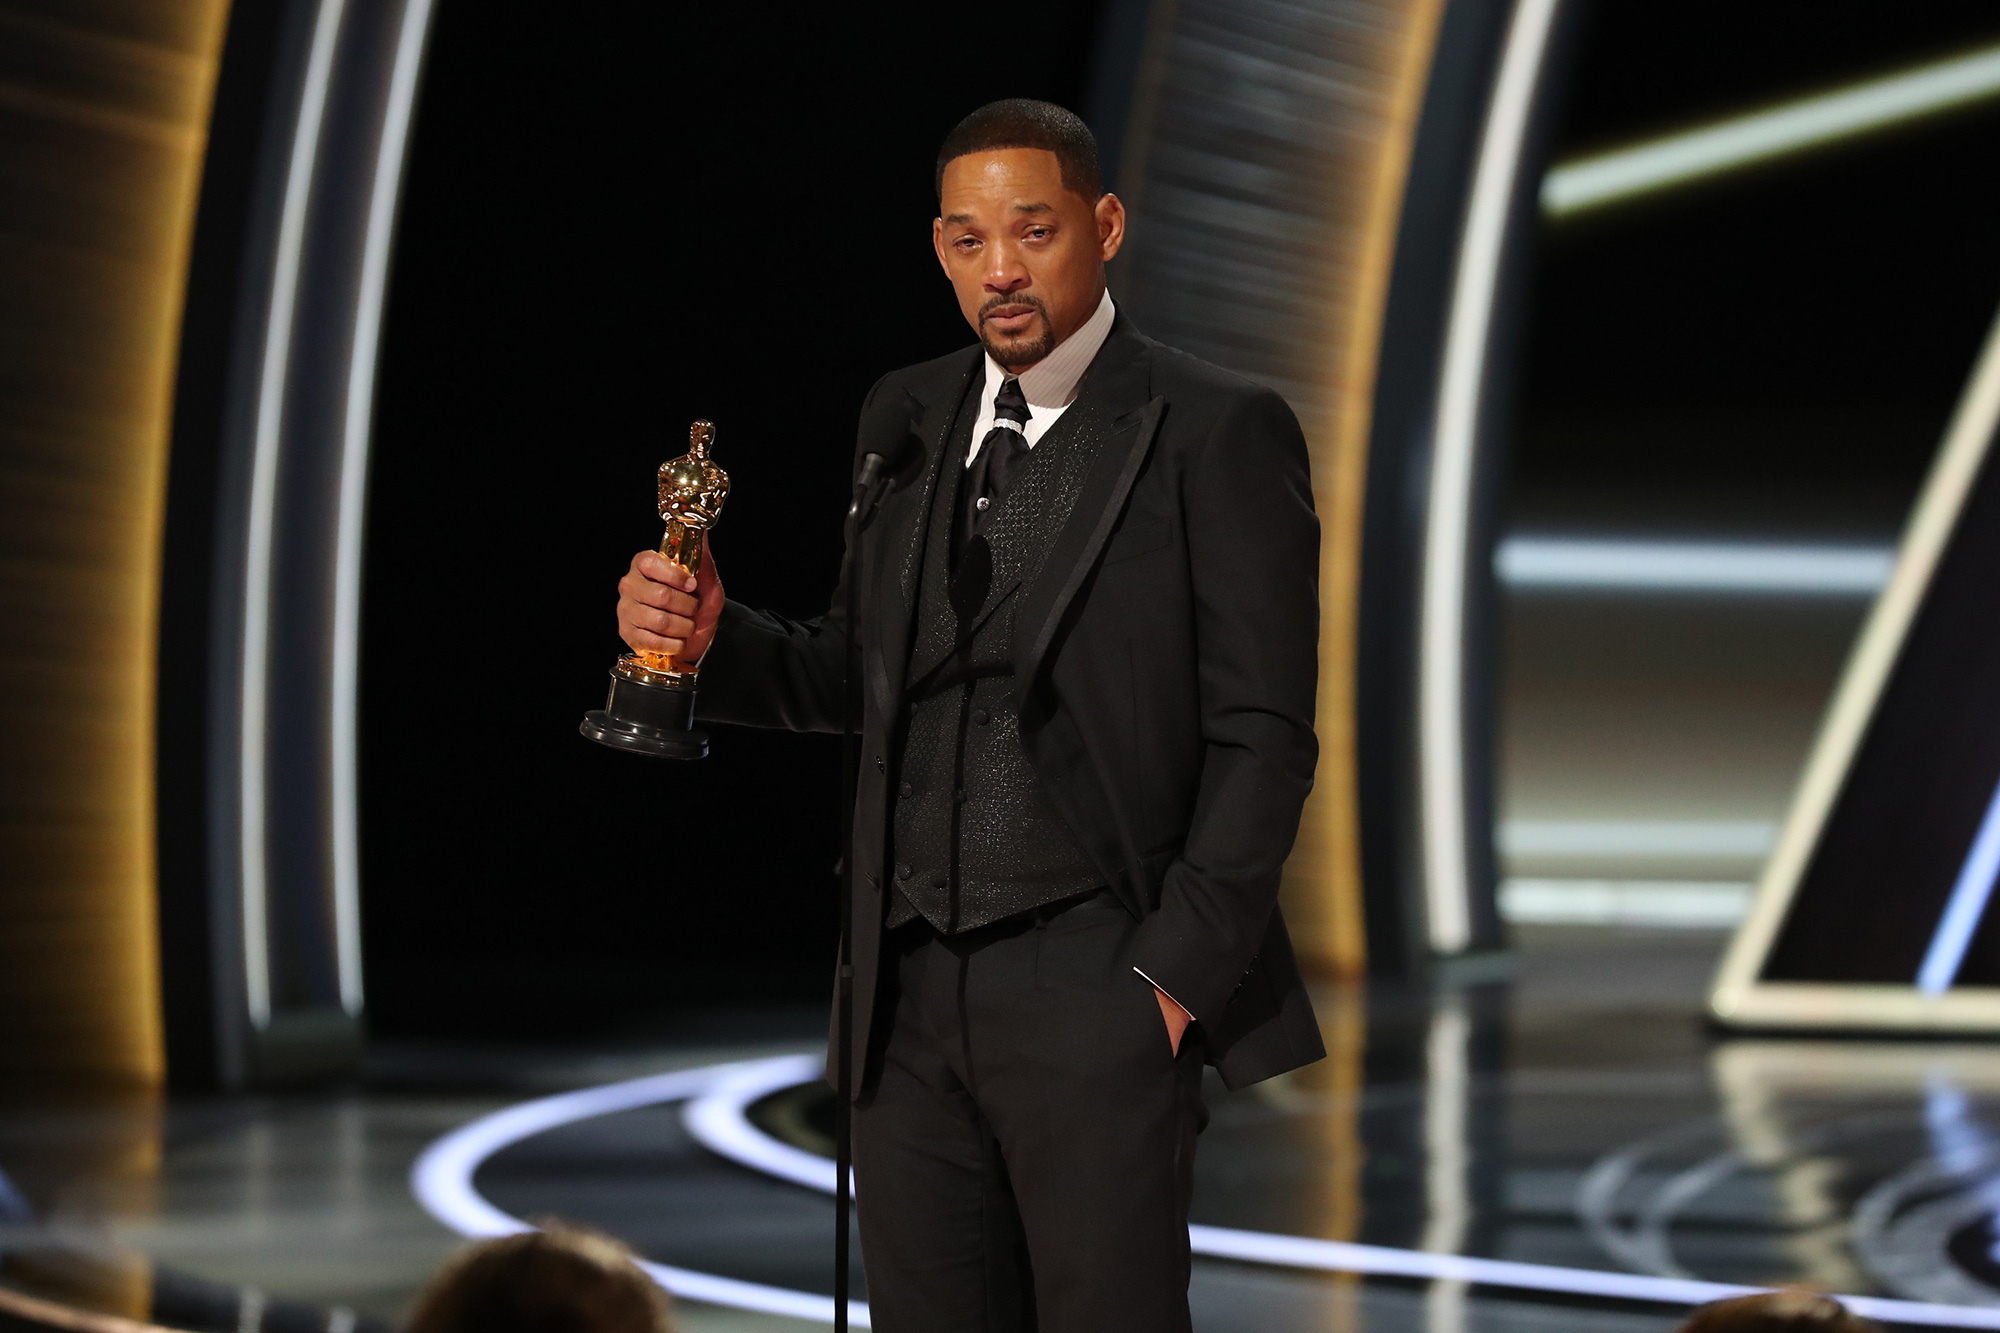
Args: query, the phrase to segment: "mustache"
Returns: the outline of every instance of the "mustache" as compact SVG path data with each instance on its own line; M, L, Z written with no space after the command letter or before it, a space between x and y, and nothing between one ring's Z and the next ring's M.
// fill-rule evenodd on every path
M979 310L979 319L982 324L994 311L1009 307L1030 307L1047 321L1048 313L1045 303L1039 298L1033 295L1011 294L1001 294L989 299Z

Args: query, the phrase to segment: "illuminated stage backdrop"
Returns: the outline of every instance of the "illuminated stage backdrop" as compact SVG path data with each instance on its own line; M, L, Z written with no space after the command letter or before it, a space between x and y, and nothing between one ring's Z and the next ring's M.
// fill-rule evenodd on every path
M50 5L0 4L0 415L0 785L0 1064L9 1072L82 1075L153 1084L162 1073L154 920L153 689L160 533L182 293L225 7L221 0L114 0L58 19Z
M56 179L38 135L72 135L57 192L12 194L50 202L3 261L33 297L10 320L49 361L48 373L9 382L8 419L24 432L6 457L15 578L46 647L13 651L9 804L10 874L55 886L89 948L49 947L43 982L9 1013L57 1013L91 1037L43 1043L151 1078L161 1067L147 914L155 871L147 809L155 805L167 1062L186 1083L224 1085L338 1070L355 1058L362 1014L355 755L362 517L381 309L409 122L420 79L431 0L276 0L235 6L210 123L219 8L130 6L131 30L64 68L132 69L129 96L100 82L10 104L10 180ZM1248 0L1110 5L1097 116L1138 222L1114 281L1144 328L1281 388L1307 424L1324 527L1320 780L1285 889L1307 960L1334 974L1406 975L1494 950L1489 677L1493 491L1520 268L1539 175L1537 143L1567 12L1561 0L1338 0L1308 8ZM170 383L174 439L163 547L156 541ZM210 129L191 264L183 264L204 124ZM97 41L80 30L20 20L35 42ZM163 597L156 678L151 653L154 598ZM35 453L30 422L68 451ZM147 763L157 689L157 767Z
M1532 232L1544 126L1568 15L1560 0L1354 0L1306 6L1251 0L1183 0L1151 6L1135 72L1116 182L1135 216L1113 287L1150 334L1278 388L1299 413L1311 447L1323 537L1319 772L1283 895L1302 957L1322 973L1395 977L1472 963L1500 947L1492 842L1491 567L1495 505L1520 272Z
M178 399L165 564L166 607L161 644L160 866L168 1060L178 1082L229 1085L338 1071L359 1056L362 1008L355 763L362 518L379 333L404 156L431 10L430 0L290 0L239 4L231 20L192 270Z

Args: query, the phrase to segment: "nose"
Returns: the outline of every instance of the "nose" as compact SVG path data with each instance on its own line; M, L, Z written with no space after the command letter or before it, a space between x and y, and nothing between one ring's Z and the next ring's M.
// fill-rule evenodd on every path
M985 290L995 294L1006 294L1028 286L1032 280L1022 260L1018 247L1003 242L990 247L988 268L982 280Z

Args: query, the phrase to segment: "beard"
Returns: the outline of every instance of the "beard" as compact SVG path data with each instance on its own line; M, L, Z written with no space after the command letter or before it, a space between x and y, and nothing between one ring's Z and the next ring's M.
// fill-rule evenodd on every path
M997 295L988 301L980 310L979 335L982 343L995 362L1009 370L1033 365L1048 356L1055 346L1052 321L1043 300L1031 295ZM998 308L1030 306L1039 317L1039 331L1009 337L995 333L987 327L987 315Z

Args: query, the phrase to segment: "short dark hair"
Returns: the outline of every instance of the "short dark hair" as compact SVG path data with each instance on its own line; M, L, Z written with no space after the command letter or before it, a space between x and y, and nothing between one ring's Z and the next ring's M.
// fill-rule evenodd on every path
M1835 1299L1799 1288L1750 1295L1702 1306L1677 1333L1880 1333L1878 1326L1852 1314Z
M1032 99L1016 98L987 103L961 120L943 142L936 163L934 188L941 201L944 169L952 159L973 153L1023 148L1051 151L1058 159L1063 187L1094 203L1104 194L1095 139L1084 120L1061 106Z
M406 1327L406 1333L636 1333L670 1333L667 1304L661 1291L633 1261L629 1249L602 1233L551 1221L541 1230L485 1241L459 1253L430 1281Z

